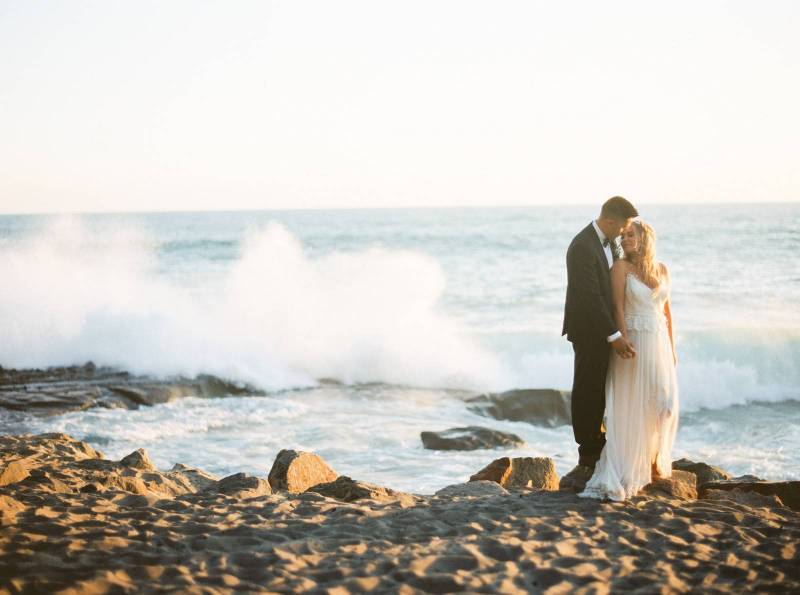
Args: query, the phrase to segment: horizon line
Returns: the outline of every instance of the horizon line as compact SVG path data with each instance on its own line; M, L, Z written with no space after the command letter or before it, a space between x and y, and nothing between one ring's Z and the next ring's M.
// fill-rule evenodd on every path
M242 213L308 211L350 211L389 210L417 210L421 209L432 210L463 209L496 209L549 207L568 206L583 206L596 205L598 209L602 203L588 202L561 203L462 205L434 205L366 206L300 207L244 208L179 209L147 210L54 211L0 211L0 216L93 215L175 214L218 213ZM746 202L742 201L724 202L709 201L705 202L655 202L639 203L651 206L718 206L722 207L739 206L772 206L779 205L800 204L800 200L778 201L760 201Z

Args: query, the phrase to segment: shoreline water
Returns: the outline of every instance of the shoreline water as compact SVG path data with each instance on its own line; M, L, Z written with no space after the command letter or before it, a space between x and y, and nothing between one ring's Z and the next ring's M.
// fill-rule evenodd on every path
M326 381L317 386L252 396L254 388L209 377L161 380L90 366L38 372L3 370L0 379L0 433L65 432L119 458L145 443L159 469L169 468L180 461L223 476L240 470L258 475L281 448L289 447L317 451L345 474L371 477L382 484L399 490L427 489L430 493L450 483L465 480L487 456L544 456L553 458L557 472L564 476L577 462L577 451L568 417L552 418L553 411L536 405L536 391L510 391L526 398L513 406L528 415L517 420L499 418L469 403L482 394L473 391L424 389L380 384L350 385ZM736 475L754 475L773 481L797 479L798 454L782 446L792 439L775 430L795 418L800 422L800 402L739 404L727 409L682 413L672 459L703 460L727 469ZM466 451L437 451L423 448L421 433L465 426L477 426L522 437L524 444L512 447ZM20 403L32 398L40 410L50 401L61 414L42 416L6 408L10 400ZM67 396L79 410L63 412ZM568 413L568 400L560 405Z

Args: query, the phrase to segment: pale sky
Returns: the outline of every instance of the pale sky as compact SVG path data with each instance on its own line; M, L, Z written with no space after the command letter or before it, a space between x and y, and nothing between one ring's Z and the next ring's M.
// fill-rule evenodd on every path
M682 202L800 201L800 1L603 1L568 2L368 1L203 2L199 1L55 2L0 0L0 212L55 212L599 203L617 193L639 204Z

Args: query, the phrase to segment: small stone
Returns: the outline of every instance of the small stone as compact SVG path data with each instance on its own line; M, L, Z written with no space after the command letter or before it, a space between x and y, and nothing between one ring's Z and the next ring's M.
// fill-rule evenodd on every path
M470 481L479 481L486 480L493 481L506 488L519 487L527 487L545 490L559 490L559 481L553 460L548 457L503 457L497 459L470 477Z
M302 492L315 485L332 481L339 476L323 459L314 453L287 449L283 449L278 453L268 476L269 483L275 491L279 489L294 492Z
M213 491L232 496L243 498L250 498L273 494L270 485L266 480L240 472L226 477L218 481L207 488L207 491Z
M120 460L120 464L130 467L145 471L155 471L156 469L148 455L144 449L140 448Z

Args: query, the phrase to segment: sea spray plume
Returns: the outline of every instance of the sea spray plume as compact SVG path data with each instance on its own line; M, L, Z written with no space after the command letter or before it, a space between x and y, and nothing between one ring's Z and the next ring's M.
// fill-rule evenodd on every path
M150 277L152 257L146 236L129 229L89 234L77 216L63 216L36 235L5 246L0 264L4 287L0 295L0 330L4 339L0 347L0 363L9 366L42 366L83 361L97 353L113 353L125 349L131 326L141 319L151 316L159 303L164 302L170 293L169 288ZM114 344L105 344L109 333L115 336ZM111 325L103 331L102 322Z
M316 378L329 377L348 382L381 381L408 385L486 389L502 384L507 373L492 354L475 343L454 320L437 310L446 282L440 266L434 259L420 252L373 247L359 252L332 252L310 259L300 242L280 224L273 222L245 237L240 256L217 286L199 296L157 274L157 242L139 230L93 229L79 218L66 218L41 233L5 247L0 272L7 285L0 298L0 331L5 339L0 347L0 365L16 367L58 365L91 361L156 375L211 373L275 389L313 384Z
M245 240L240 260L233 266L228 281L228 298L223 313L231 318L227 324L241 325L234 336L246 337L254 353L271 353L286 360L288 369L314 378L331 377L347 382L379 381L420 386L485 386L498 382L504 373L492 355L475 344L455 322L436 309L445 288L445 279L440 266L433 258L419 252L372 247L358 252L330 252L313 259L306 255L300 242L281 225L273 222Z

